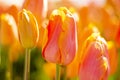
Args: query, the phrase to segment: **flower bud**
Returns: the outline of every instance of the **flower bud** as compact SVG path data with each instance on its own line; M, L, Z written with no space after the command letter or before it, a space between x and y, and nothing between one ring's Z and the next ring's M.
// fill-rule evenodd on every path
M108 51L106 41L101 37L100 36L98 33L95 33L93 34L89 37L88 38L85 42L83 46L81 54L82 54L80 58L81 60L80 62L79 75L80 80L107 80L109 71L109 66Z
M70 11L64 7L62 7L58 9L53 11L50 17L49 23L47 28L48 30L48 40L46 45L44 49L43 50L43 56L47 61L60 64L62 65L66 65L70 63L74 59L76 51L77 40L76 37L77 39L76 35L77 37L76 32L76 27L74 18Z
M18 28L19 38L20 42L24 48L30 48L34 47L37 43L39 38L39 31L37 21L33 14L31 12L24 9L19 13L18 18Z

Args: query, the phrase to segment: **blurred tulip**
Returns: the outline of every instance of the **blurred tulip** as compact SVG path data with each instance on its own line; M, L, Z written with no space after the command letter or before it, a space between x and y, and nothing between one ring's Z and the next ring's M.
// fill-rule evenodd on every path
M79 43L78 48L78 54L80 49L81 52L81 49L82 45L87 38L93 33L99 33L99 31L97 27L92 23L88 23L90 24L82 30L80 34L78 34L78 45Z
M116 71L118 67L118 55L117 50L114 44L114 43L115 42L109 41L107 45L108 45L108 51L109 55L110 67L110 75L114 74Z
M119 19L118 21L115 17L115 14L111 12L113 11L111 9L109 12L105 10L102 10L101 12L102 14L102 19L101 20L102 24L101 22L102 27L101 25L102 31L101 32L107 41L108 40L114 40L115 38L115 36L117 32L119 26L118 25ZM109 10L109 7L106 9ZM113 14L110 14L111 13Z
M79 12L80 16L81 23L82 25L82 30L84 27L88 27L86 26L90 24L88 23L92 23L91 22L95 24L96 26L97 24L97 27L101 33L105 38L107 40L114 40L116 33L116 32L118 28L118 24L119 20L116 18L114 10L109 6L107 4L104 8L103 6L102 8L96 5L92 5L92 4L86 7L81 8Z
M19 11L19 10L16 6L12 6L8 8L5 12L11 14L14 18L17 24L18 20L18 15L17 15Z
M82 8L81 8L79 12L80 16L81 23L82 25L82 29L88 25L89 24L88 17L88 7L84 7Z
M103 8L97 7L94 5L92 5L88 7L89 12L88 15L89 22L92 22L97 25L99 30L103 36L104 36L106 40L114 40L118 27L118 25L119 19L118 21L115 15L115 13L111 7L107 5Z
M7 13L13 16L16 22L17 22L17 18L18 20L17 15L18 11L21 9L23 4L24 0L18 0L20 1L16 0L0 0L0 5L1 3L0 8L0 14L6 14Z
M0 22L1 20L0 24L1 28L0 26L0 37L1 35L0 43L3 45L9 45L13 44L17 39L18 41L18 34L17 36L18 33L17 26L15 21L13 17L14 16L12 16L8 14L1 14L0 19L1 19Z
M34 47L37 43L39 38L39 32L38 25L36 19L32 13L31 12L24 9L19 13L18 18L18 24L19 38L20 42L24 48L30 48Z
M80 58L81 59L80 64L79 75L79 79L82 80L107 80L108 78L109 70L109 66L108 53L106 41L101 37L100 36L98 33L95 33L93 34L89 37L88 37L83 46L81 53L82 54Z
M39 27L42 22L45 17L46 19L47 14L47 10L48 6L47 8L48 4L48 0L25 0L23 7L24 8L32 12L35 16L38 22L39 25Z
M41 28L39 28L40 34L39 32L39 36L42 36L38 38L40 39L39 40L37 46L38 47L43 49L44 48L46 43L47 43L48 38L47 37L48 31L47 30L48 20L44 20L41 26Z
M107 0L107 4L111 6L113 9L117 18L120 19L120 1L118 0Z
M7 48L10 48L14 43L18 41L18 32L16 23L12 15L8 14L1 14L0 19L1 20L0 25L0 36L1 36L0 40L0 44L1 44L5 46L10 46ZM9 58L6 60L7 64L6 69L6 76L5 76L7 80L9 79L10 80L12 79L12 63L10 61L10 55L11 55L13 54L8 54L5 56Z
M43 56L47 61L60 64L62 65L66 65L70 63L71 63L75 56L77 43L76 45L77 42L76 28L75 21L73 17L73 16L69 10L64 7L62 7L58 9L53 11L50 17L48 28L48 40L46 45L43 51Z

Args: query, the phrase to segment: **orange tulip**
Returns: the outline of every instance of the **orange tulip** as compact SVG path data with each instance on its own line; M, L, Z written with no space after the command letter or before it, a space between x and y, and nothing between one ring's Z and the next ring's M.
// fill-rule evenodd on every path
M114 74L116 72L118 65L118 55L117 50L114 44L114 42L110 41L109 41L107 45L108 45L108 51L109 55L110 67L110 75Z
M18 24L19 38L20 42L24 48L30 48L34 47L37 43L39 38L39 32L38 25L36 19L31 12L24 9L19 13L18 18Z
M18 34L17 36L18 33L17 26L15 21L13 17L14 16L12 16L8 14L1 14L0 19L0 43L3 45L10 45L14 43L18 38Z
M115 36L119 27L119 20L115 19L117 18L111 18L115 16L113 13L111 17L111 14L110 16L108 12L103 9L101 12L102 12L102 17L101 21L103 21L101 23L102 27L101 25L102 30L103 31L101 31L106 40L114 40L115 38Z
M46 45L44 49L43 50L43 56L47 61L60 64L62 65L66 65L70 63L74 59L76 51L76 43L77 43L76 39L77 41L76 37L77 39L76 35L77 37L76 32L76 28L75 21L73 17L73 16L69 10L64 7L62 7L58 9L53 11L50 17L49 24L47 30L48 28L48 40Z
M99 33L99 31L95 25L91 23L81 31L82 32L78 34L78 44L79 42L78 48L78 52L80 50L81 52L81 47L83 46L81 46L88 37L93 33Z
M82 27L82 29L88 25L89 24L88 15L88 11L89 11L88 7L82 7L84 8L80 9L79 14L80 12L80 16Z
M80 80L107 80L109 71L109 66L108 53L106 41L101 37L100 36L100 35L95 33L93 34L89 37L88 38L85 42L83 46L81 54L82 54L80 59L81 59L79 72L79 76Z
M40 31L39 36L42 36L38 38L40 39L39 40L37 46L38 48L42 48L42 50L47 42L47 38L48 40L47 36L48 32L47 30L48 20L45 20L42 25L40 29L39 27L39 33Z
M38 24L41 24L41 22L42 22L45 17L46 19L47 13L47 8L48 0L25 0L23 7L24 8L32 12L35 16L38 22ZM39 26L40 26L41 25L39 25Z

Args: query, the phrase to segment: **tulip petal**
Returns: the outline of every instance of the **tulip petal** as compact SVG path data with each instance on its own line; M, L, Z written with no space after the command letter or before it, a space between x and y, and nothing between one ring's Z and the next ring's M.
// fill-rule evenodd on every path
M60 16L55 16L54 20L50 20L49 22L48 29L49 33L48 31L48 41L45 48L44 47L43 54L43 58L44 56L46 60L49 61L54 62L58 62L56 63L60 62L59 58L60 60L59 48L57 44L58 44L58 38L60 34L61 30L62 23L61 20Z
M63 27L67 27L66 30L63 30L63 28L59 38L59 47L62 54L61 59L61 63L65 65L68 64L70 63L68 62L70 62L74 59L75 55L74 53L76 53L76 45L75 45L77 41L75 40L77 40L75 34L76 36L76 31L75 22L73 18L72 19L72 15L71 17L69 16L70 17L66 16L66 21L65 19Z
M21 43L24 48L30 48L35 46L38 41L39 37L39 31L37 21L36 19L31 12L24 9L19 13L18 18L19 24L18 24L19 38Z

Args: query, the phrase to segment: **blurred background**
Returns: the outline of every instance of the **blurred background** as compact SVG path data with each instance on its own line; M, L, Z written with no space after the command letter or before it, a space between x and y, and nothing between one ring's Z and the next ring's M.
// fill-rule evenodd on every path
M46 38L47 33L46 29L50 15L53 10L63 6L68 8L74 14L77 26L78 41L78 50L80 49L79 45L80 47L84 41L84 35L88 35L94 31L92 27L96 27L100 33L102 37L106 38L105 39L108 43L109 56L111 68L110 74L108 80L120 80L120 0L0 0L0 80L23 80L24 66L24 58L25 50L21 45L19 42L18 35L17 36L18 31L17 30L18 20L17 15L18 17L18 12L22 10L24 8L31 11L35 16L38 22L39 27L40 35L39 41L36 47L31 50L30 74L30 80L55 80L55 64L46 62L43 58L41 54L47 40L47 36ZM67 66L67 80L78 80L77 71L77 67L75 70L74 66L79 66L73 63ZM78 51L78 55L79 54L79 50Z

